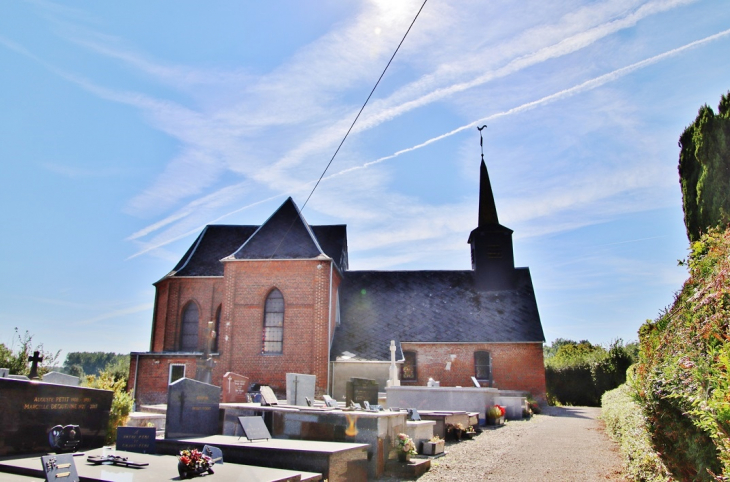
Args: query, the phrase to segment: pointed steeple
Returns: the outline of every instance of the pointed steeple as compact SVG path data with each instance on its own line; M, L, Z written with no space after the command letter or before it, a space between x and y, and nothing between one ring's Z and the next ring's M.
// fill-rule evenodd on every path
M479 213L478 226L483 227L489 225L499 224L497 212L492 189L486 165L482 157L480 172L480 185L479 208Z

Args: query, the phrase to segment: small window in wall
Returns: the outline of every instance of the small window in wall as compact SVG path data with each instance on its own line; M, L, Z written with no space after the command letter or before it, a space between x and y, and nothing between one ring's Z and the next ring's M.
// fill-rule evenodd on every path
M169 378L168 385L184 377L186 368L185 364L170 364L169 369Z
M412 351L404 351L404 362L401 369L401 379L407 381L413 381L417 380L416 352Z
M183 311L181 327L180 342L180 351L198 351L199 311L197 305L192 301L188 303Z
M264 313L263 342L262 353L271 354L279 354L283 352L283 332L284 310L284 301L282 293L278 289L274 289L266 299Z
M491 356L490 352L486 351L477 351L474 353L475 371L475 376L479 382L487 382L491 386L492 371L491 370Z

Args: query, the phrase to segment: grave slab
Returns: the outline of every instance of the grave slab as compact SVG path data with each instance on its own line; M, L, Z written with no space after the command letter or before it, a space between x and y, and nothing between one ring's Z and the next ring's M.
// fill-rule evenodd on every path
M386 387L387 399L387 407L411 407L420 410L432 410L478 412L480 423L484 423L486 419L486 409L494 405L495 399L499 394L499 390L492 388L460 387L447 387L399 386L399 387Z
M106 434L113 393L107 390L49 384L38 381L26 381L0 377L0 445L0 456L19 454L44 453L51 450L49 443L49 431L56 426L79 425L81 440L79 451L103 446Z
M102 456L102 449L88 451L82 456L74 457L77 470L82 480L89 481L157 482L165 480L178 480L177 457L173 455L159 455L143 454L121 451L114 451L114 455L122 456L139 463L149 463L146 467L136 468L108 465L95 465L87 462L87 456ZM215 474L211 480L228 481L288 482L314 482L322 480L321 474L231 463L214 465ZM24 456L22 457L5 457L0 460L0 481L5 480L1 477L6 474L12 474L13 480L24 480L19 477L24 476L36 480L44 478L39 456Z
M181 378L168 386L168 399L165 426L165 438L174 438L211 435L219 433L219 404L221 389L219 387L188 378Z
M80 386L80 378L75 376L69 375L62 373L53 371L43 375L42 379L44 383L49 383L61 385L74 386Z
M287 403L291 405L303 406L307 406L306 399L314 400L315 394L316 376L314 375L291 373L286 373L286 391Z
M205 445L213 445L221 449L226 465L230 462L241 464L255 464L273 468L320 473L324 479L333 482L365 482L367 478L367 445L363 444L275 439L253 441L228 435L215 435L211 436L191 438L158 440L157 446L158 453L175 454L184 448L201 448Z

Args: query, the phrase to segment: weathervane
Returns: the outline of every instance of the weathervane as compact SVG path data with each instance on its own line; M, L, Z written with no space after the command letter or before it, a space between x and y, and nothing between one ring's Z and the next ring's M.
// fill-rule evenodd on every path
M480 139L481 155L482 161L484 161L483 146L483 140L482 133L481 131L486 128L487 128L487 125L485 125L476 128L479 130L480 135Z

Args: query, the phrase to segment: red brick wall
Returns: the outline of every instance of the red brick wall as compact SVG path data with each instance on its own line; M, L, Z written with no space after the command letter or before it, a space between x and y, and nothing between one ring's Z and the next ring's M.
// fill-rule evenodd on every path
M132 353L131 358L128 390L135 390L135 400L137 404L137 410L141 410L138 405L167 403L167 389L171 364L186 364L185 376L189 378L195 378L196 360L195 356L182 356L158 354L145 354L139 356L139 369L137 373L137 384L135 388L135 372L137 357Z
M429 344L404 342L401 347L405 351L415 351L417 355L417 382L401 381L402 386L415 385L425 385L430 377L439 382L441 386L474 386L470 377L475 376L474 351L490 351L492 360L492 376L495 386L500 389L529 391L536 399L544 400L546 388L542 343L516 343L480 344L476 343L462 344ZM446 364L451 361L450 370L445 370ZM457 356L452 362L450 355Z
M212 277L208 278L167 278L157 283L155 318L153 325L153 337L151 349L153 352L176 351L180 348L180 326L183 310L190 301L197 304L199 311L199 348L202 352L205 341L205 330L207 326L207 322L215 320L216 311L223 301L223 293L224 281L222 277Z
M250 381L267 384L278 394L284 394L286 389L286 373L304 373L316 375L318 396L326 392L328 360L328 314L330 266L327 260L274 260L252 261L247 260L225 262L225 301L222 316L220 345L222 354L221 362L214 373L214 377L222 376L225 371L233 371L249 377ZM280 289L285 301L283 352L279 354L262 354L263 319L265 299L273 288ZM333 274L333 284L339 285L339 276L335 270Z

